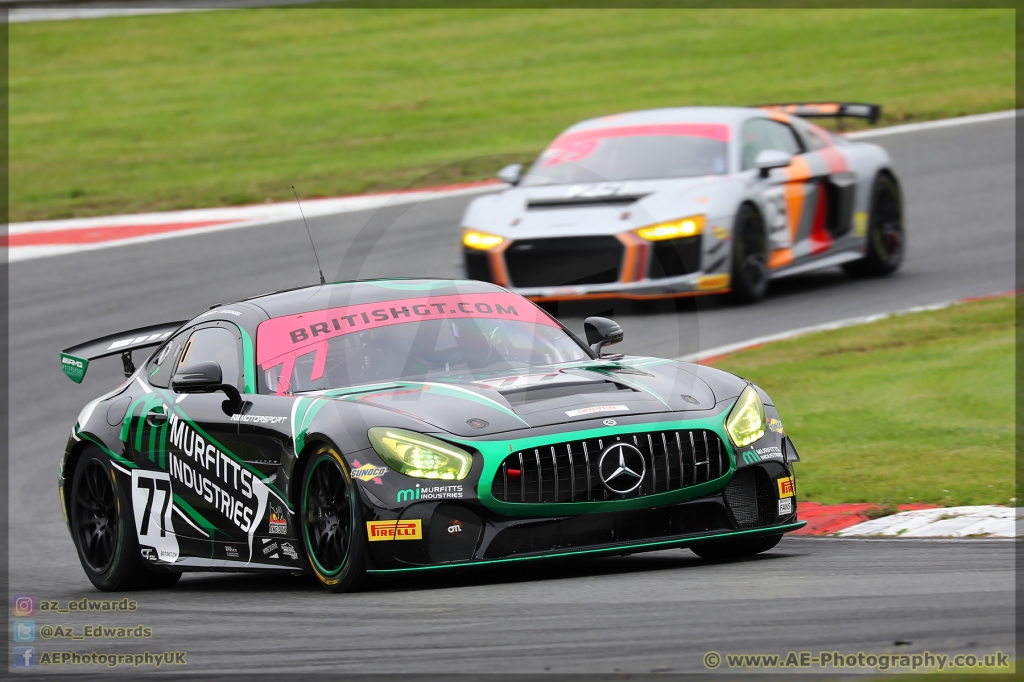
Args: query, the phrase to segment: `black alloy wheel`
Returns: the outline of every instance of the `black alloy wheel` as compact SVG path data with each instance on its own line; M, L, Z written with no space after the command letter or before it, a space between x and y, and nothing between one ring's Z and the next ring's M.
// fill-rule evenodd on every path
M741 303L753 303L762 299L766 294L769 276L768 259L768 241L762 218L755 208L748 204L743 204L738 211L733 231L733 265L730 285L733 299Z
M105 573L114 561L118 542L118 505L111 477L100 460L93 458L83 462L77 473L77 483L73 509L76 529L76 539L81 549L81 557L87 568L95 573Z
M312 456L304 474L301 505L301 518L304 546L312 568L323 586L331 591L340 592L353 589L365 573L365 540L360 528L361 524L355 488L347 467L340 455L332 448L323 446Z
M906 239L903 222L902 199L900 189L894 178L885 172L876 177L872 190L872 198L867 235L867 249L865 257L843 265L844 269L851 276L865 277L889 275L899 268L904 256Z
M86 575L98 590L109 591L170 587L180 579L181 573L167 570L151 569L142 560L130 500L131 478L111 465L108 456L93 445L83 451L75 467L71 488L69 511L73 539Z

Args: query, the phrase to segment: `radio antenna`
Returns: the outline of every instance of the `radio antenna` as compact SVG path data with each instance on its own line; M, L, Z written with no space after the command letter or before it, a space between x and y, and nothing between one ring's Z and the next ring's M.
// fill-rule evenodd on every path
M305 226L317 264L320 280L321 285L327 284L322 271L309 228L303 213L300 202L293 184L291 186Z

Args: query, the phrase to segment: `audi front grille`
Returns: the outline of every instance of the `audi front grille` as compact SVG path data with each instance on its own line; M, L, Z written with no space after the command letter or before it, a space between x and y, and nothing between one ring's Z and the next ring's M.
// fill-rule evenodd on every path
M507 270L513 286L526 288L533 287L580 285L612 283L618 281L625 247L616 237L607 236L533 239L514 241L504 253Z

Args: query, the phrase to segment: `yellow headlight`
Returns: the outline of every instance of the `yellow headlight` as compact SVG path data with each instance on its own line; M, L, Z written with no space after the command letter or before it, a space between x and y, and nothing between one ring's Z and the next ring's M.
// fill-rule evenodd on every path
M504 240L502 237L468 229L463 231L463 244L469 248L481 250L487 250L501 244Z
M462 480L468 476L472 466L472 454L434 438L421 434L409 431L379 427L369 429L368 436L375 450L388 466L402 474L411 477L435 480Z
M698 235L702 233L706 217L702 215L697 215L636 229L636 233L641 237L650 241L656 241L686 237Z
M744 447L762 438L766 431L766 416L763 404L756 390L748 385L741 394L725 423L726 429L731 439L736 447Z

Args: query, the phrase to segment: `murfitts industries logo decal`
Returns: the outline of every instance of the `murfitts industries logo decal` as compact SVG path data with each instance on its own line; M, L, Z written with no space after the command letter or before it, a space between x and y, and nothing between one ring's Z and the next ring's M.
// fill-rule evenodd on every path
M257 524L263 517L269 491L265 484L233 458L208 441L175 413L171 412L168 424L168 440L173 449L169 453L170 476L176 481L184 485L187 490L174 489L195 506L200 501L205 501L201 513L205 516L210 510L249 536L251 550L251 538Z
M463 497L463 485L438 485L421 487L418 483L415 489L405 489L397 491L397 502L421 500L448 499L459 499Z

